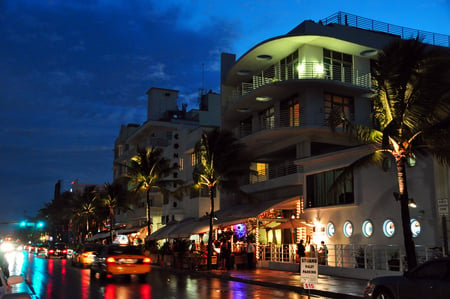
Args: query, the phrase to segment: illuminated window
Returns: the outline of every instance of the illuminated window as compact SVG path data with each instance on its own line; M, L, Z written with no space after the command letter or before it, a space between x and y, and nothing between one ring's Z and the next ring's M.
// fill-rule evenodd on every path
M383 233L384 233L386 237L392 237L395 233L395 225L393 221L389 219L385 221L383 225Z
M298 96L294 96L296 97L291 98L280 103L280 126L285 127L296 127L300 126L300 106L298 100Z
M346 221L344 224L343 229L344 235L347 237L351 237L353 233L353 226L351 222L350 221Z
M191 166L196 166L198 163L197 157L195 153L192 153L191 156Z
M334 236L335 232L335 227L333 223L331 222L329 222L326 227L326 234L329 238L333 236Z
M418 236L420 234L421 230L421 225L419 221L415 219L411 219L411 231L414 238Z
M366 220L365 222L364 220L362 227L362 231L365 237L369 237L372 236L373 232L373 225L371 221L370 220Z

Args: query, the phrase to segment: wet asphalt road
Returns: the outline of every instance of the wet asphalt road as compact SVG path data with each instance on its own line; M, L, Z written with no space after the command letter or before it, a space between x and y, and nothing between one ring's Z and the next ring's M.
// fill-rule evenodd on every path
M9 257L11 275L23 275L25 279L24 283L14 286L14 292L28 292L40 299L92 299L103 298L112 299L116 298L124 299L153 298L157 299L176 298L184 299L213 298L267 298L304 299L309 297L292 291L282 290L240 282L223 280L218 278L193 276L168 272L154 266L144 282L139 282L136 277L124 277L114 278L103 281L96 279L91 279L89 269L84 269L72 266L70 260L62 259L48 259L25 252L16 252ZM321 298L312 295L311 298Z

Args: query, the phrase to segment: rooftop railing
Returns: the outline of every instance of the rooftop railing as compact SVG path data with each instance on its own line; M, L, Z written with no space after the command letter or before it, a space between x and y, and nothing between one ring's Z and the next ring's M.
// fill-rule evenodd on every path
M397 35L403 39L407 39L419 37L423 39L423 42L437 46L450 47L450 36L442 34L434 33L400 26L387 23L366 18L343 12L338 12L320 21L324 25L335 23L337 24L369 30L382 32Z

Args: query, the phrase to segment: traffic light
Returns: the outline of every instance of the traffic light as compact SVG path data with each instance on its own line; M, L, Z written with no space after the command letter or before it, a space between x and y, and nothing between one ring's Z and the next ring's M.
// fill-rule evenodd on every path
M21 221L19 225L21 226L19 227L25 227L27 223L26 221Z
M36 225L37 228L43 228L45 224L44 223L43 221L38 221Z

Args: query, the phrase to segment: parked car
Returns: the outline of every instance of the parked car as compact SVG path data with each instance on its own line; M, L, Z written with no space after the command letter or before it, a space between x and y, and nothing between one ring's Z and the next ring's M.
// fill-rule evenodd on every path
M94 243L87 243L82 245L79 249L74 252L72 256L72 265L84 267L90 267L97 253L100 252L103 246L102 244Z
M364 298L390 299L409 298L428 298L439 299L450 298L450 258L442 258L433 260L426 262L407 272L402 275L394 276L382 276L374 278L368 282L368 284L364 291Z
M99 273L100 279L103 279L109 276L132 275L137 275L143 281L151 269L151 261L150 257L143 255L141 247L125 245L114 244L103 247L100 253L96 255L91 265L91 278L96 278L96 273Z
M44 254L47 259L53 257L67 258L67 247L65 243L53 243L55 244L51 244L45 251Z

